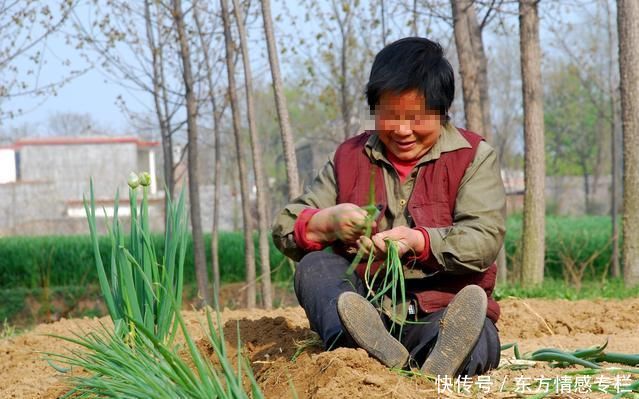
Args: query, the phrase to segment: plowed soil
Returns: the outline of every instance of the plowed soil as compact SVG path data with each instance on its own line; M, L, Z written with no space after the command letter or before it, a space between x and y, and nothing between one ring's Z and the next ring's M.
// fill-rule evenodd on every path
M309 328L303 310L297 306L272 310L224 310L222 316L230 352L235 354L238 327L245 355L251 360L258 382L267 398L395 398L482 397L497 398L518 397L518 393L529 395L549 389L554 397L612 397L597 391L594 382L608 383L622 390L632 381L639 379L639 375L624 371L607 370L600 374L589 376L570 375L581 367L553 368L541 361L522 370L511 364L513 350L502 351L502 367L490 373L481 380L475 379L449 388L443 380L434 381L418 375L409 375L388 369L359 349L339 349L325 353L314 341L315 335ZM545 347L553 347L569 350L601 344L608 338L611 352L639 353L639 299L582 301L505 299L501 301L502 317L498 323L502 344L517 342L522 353ZM47 334L69 335L98 327L100 322L110 324L109 319L65 319L52 324L41 324L29 332L0 340L0 398L56 398L66 392L65 374L58 372L43 359L42 352L62 352L68 344ZM206 350L201 323L203 313L185 310L184 315L194 338L200 341L200 348ZM550 380L561 383L548 386Z

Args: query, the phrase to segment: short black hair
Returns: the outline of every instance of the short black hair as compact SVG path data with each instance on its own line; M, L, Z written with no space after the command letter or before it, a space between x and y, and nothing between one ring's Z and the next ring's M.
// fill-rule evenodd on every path
M453 68L443 54L443 50L440 44L425 38L417 37L408 37L396 41L383 48L375 57L366 89L367 99L371 112L375 112L375 108L379 103L381 94L386 91L401 93L408 90L417 89L425 96L427 109L439 111L440 115L446 116L454 97L454 75Z

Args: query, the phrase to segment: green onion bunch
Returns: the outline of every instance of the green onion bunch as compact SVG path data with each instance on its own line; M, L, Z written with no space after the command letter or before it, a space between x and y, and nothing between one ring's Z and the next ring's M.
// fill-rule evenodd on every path
M380 307L386 294L391 300L391 313L390 317L393 322L391 326L391 333L395 325L397 320L403 319L405 315L406 291L403 269L399 254L398 243L392 240L386 238L385 242L387 250L386 257L383 266L377 269L375 273L371 278L370 274L374 256L371 251L367 264L364 281L368 290L367 297L370 302ZM400 322L399 336L401 337L403 323ZM378 279L382 280L378 285ZM383 278L379 277L383 274Z
M70 369L54 365L54 361L70 366L79 367L89 372L91 376L78 376L70 378L74 388L66 394L63 398L156 398L160 399L187 398L207 399L212 398L263 398L249 364L238 350L236 369L226 352L223 334L218 312L217 329L213 324L211 314L207 312L208 331L207 338L220 362L221 371L216 369L209 360L201 355L189 334L182 316L176 311L176 318L185 338L188 349L187 360L178 354L178 347L171 348L161 341L142 324L132 321L138 332L135 337L135 345L131 345L129 338L112 332L103 325L101 330L83 335L76 334L74 338L57 336L64 340L79 345L81 349L73 349L69 355L47 353L49 363L59 371L67 373ZM251 386L250 395L243 386L245 377Z
M607 352L605 350L608 344L608 339L602 345L598 345L573 351L564 351L554 348L543 348L530 353L521 354L516 343L512 343L501 347L502 351L512 347L516 358L521 360L542 361L551 362L551 365L558 367L566 367L572 365L581 365L588 368L595 369L601 368L600 362L617 363L632 366L639 366L639 354L630 354Z
M110 279L108 276L99 251L93 182L90 183L90 199L83 201L88 221L100 286L110 315L114 322L118 334L128 333L131 337L135 335L137 326L144 326L147 331L151 331L160 341L172 340L176 330L175 317L176 309L181 309L183 280L183 269L188 231L184 195L184 190L175 205L167 195L164 257L158 258L150 236L148 208L148 187L150 183L147 174L143 173L139 178L133 173L129 179L129 197L131 217L130 234L127 247L122 227L118 219L119 196L116 192L113 218L110 228L107 224L111 245ZM137 190L138 186L142 188L142 197L138 212Z
M517 369L530 367L534 362L541 361L549 362L551 367L568 367L574 365L579 365L585 368L564 373L568 375L594 375L605 371L632 374L639 374L639 369L634 369L611 367L605 368L599 363L604 362L622 364L628 366L639 366L639 354L614 353L605 351L608 344L608 339L601 345L597 345L587 348L577 349L573 351L564 351L554 348L543 348L528 353L520 354L517 342L501 346L502 351L513 348L515 359L514 366L506 366ZM639 393L639 381L634 381L628 386L623 388L628 392L621 392L608 385L592 384L590 389L612 394L615 399ZM529 397L536 399L542 399L549 395L555 388L556 383L554 380L550 385L550 390Z
M73 388L63 397L74 398L263 398L249 363L242 355L238 337L238 356L235 366L227 354L220 315L217 311L217 328L213 323L211 313L207 311L207 338L219 362L219 367L214 367L210 360L201 354L189 333L181 313L182 278L187 229L183 190L176 205L167 199L165 245L164 258L158 258L149 238L147 187L151 179L144 175L130 177L131 231L127 246L117 215L118 199L116 194L113 222L108 230L111 241L112 260L109 280L98 249L93 181L90 186L90 200L85 203L101 288L114 324L113 331L104 326L96 332L76 333L74 337L56 337L79 346L65 354L45 353L50 365L63 373L78 367L90 373L69 378ZM186 355L180 355L180 347L172 344L179 327L189 350ZM144 190L138 213L136 189L140 184ZM65 369L55 363L71 366ZM250 387L248 392L245 387L245 381Z

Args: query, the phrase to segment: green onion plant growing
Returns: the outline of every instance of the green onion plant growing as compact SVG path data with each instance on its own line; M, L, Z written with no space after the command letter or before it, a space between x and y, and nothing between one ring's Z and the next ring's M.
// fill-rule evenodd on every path
M127 247L123 230L118 218L119 195L116 193L113 219L108 231L111 242L111 262L109 279L99 251L93 181L90 184L90 199L84 201L94 253L100 286L110 315L116 327L116 333L128 332L131 336L135 335L137 325L141 325L151 332L161 341L171 341L176 331L175 316L176 309L180 309L182 301L183 269L186 248L188 228L183 190L176 204L166 197L165 252L163 258L158 258L150 237L148 206L148 192L150 181L148 173L143 173L139 176L132 174L129 178L129 196L131 219L130 234ZM137 190L140 186L142 190L142 198L138 211ZM126 319L127 325L122 325Z
M163 258L158 258L149 238L148 197L149 175L144 173L139 176L134 174L129 177L131 214L131 232L127 246L117 215L118 199L116 194L113 219L110 229L112 259L109 280L99 252L93 182L90 186L90 200L85 202L100 284L114 327L113 331L103 325L100 331L78 334L73 337L56 337L78 345L81 349L71 349L70 354L45 353L50 364L60 372L67 372L74 366L89 372L89 376L83 375L71 377L73 388L63 397L82 398L243 398L263 398L251 368L239 349L239 338L236 368L227 355L220 315L217 311L217 328L212 321L211 313L207 311L207 339L219 361L219 368L214 367L208 358L202 355L191 337L181 314L182 277L187 233L186 213L183 190L176 205L167 199L165 243L165 252ZM179 326L188 350L187 355L179 355L179 347L172 343ZM142 186L143 195L138 212L136 188ZM72 367L66 368L55 365L54 361ZM243 375L251 388L246 390Z

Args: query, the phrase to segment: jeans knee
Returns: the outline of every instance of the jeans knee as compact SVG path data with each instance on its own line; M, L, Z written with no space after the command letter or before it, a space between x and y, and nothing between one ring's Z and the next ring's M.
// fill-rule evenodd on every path
M306 283L316 285L323 281L331 281L336 279L340 279L344 271L348 266L348 261L338 255L332 253L321 251L314 251L304 256L297 265L295 272L295 283L296 287Z
M320 251L315 251L317 252L312 252L304 256L296 266L295 270L294 279L295 284L296 288L304 281L308 279L309 275L313 273L313 270L316 266Z
M328 253L326 253L322 251L314 251L307 254L302 258L298 264L298 269L303 268L301 269L306 269L310 266L314 264L318 263L318 260L327 254Z

